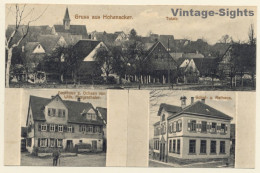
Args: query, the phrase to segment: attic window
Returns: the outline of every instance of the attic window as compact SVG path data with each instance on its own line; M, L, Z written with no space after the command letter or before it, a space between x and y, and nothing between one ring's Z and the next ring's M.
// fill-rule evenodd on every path
M38 45L38 50L40 47L40 45Z

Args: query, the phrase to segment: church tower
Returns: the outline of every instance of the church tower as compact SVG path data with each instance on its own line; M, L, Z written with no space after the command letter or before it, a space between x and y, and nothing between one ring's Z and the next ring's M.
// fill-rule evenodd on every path
M69 30L70 28L70 18L68 8L67 6L65 14L63 21L63 23L65 30Z

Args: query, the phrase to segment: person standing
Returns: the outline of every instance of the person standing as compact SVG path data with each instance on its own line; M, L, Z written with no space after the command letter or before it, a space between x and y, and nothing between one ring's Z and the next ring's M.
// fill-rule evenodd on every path
M57 147L56 147L53 152L52 154L53 158L53 166L57 166L58 160L60 156L60 153Z

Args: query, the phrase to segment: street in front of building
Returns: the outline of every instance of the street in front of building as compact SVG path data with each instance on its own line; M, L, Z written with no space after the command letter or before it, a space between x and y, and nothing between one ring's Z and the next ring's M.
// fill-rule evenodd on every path
M90 153L86 154L78 154L75 156L66 157L62 156L64 154L61 154L60 161L58 162L58 166L75 167L102 167L106 166L106 153L97 153L93 154ZM39 157L30 155L28 152L25 152L21 153L21 165L26 166L52 166L53 164L53 159L51 156L45 157Z

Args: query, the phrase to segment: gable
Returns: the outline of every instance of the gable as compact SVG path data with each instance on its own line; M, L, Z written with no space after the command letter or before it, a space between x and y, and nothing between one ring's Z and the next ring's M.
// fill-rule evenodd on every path
M38 44L35 48L32 53L45 53L45 51L42 46L41 44Z
M95 57L99 48L103 46L104 47L107 49L107 48L103 42L100 42L87 56L82 60L86 62L91 61L95 61Z
M184 68L187 67L188 63L189 65L189 60L187 59L185 59L180 66L180 68Z

